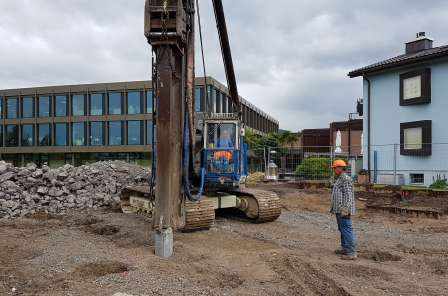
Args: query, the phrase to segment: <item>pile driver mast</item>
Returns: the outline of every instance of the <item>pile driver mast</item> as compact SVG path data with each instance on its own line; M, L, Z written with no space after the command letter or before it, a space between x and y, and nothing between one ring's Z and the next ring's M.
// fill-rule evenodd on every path
M235 111L231 114L215 114L209 111L204 117L202 130L200 158L196 153L196 123L194 114L195 98L195 60L195 19L197 0L145 0L145 36L152 47L153 57L152 81L155 104L153 118L155 129L152 178L149 188L128 188L122 192L122 208L152 214L156 254L163 257L170 257L173 250L173 230L180 229L191 231L211 227L215 218L215 209L224 208L237 208L246 213L249 218L257 222L268 222L276 220L281 212L280 201L276 194L260 190L243 188L242 181L247 174L247 149L240 131L243 127L241 121L242 109L237 87L223 7L221 0L212 0L220 41L231 102ZM201 166L200 172L195 172L193 159L200 160ZM193 175L199 175L201 181L192 186Z

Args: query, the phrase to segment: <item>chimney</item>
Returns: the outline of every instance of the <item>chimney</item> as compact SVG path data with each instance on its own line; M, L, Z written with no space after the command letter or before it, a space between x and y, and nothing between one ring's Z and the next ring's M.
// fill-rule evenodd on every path
M410 54L433 48L433 40L427 37L426 36L425 32L420 32L416 34L416 40L412 41L406 43L406 54Z

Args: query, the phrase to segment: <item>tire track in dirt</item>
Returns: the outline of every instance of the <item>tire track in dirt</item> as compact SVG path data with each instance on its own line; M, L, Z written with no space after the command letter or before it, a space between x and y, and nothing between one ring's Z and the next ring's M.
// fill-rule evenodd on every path
M324 296L328 295L339 296L349 296L353 295L348 292L334 280L326 275L325 272L314 267L308 262L306 262L294 255L286 254L270 260L269 263L272 269L277 273L279 277L289 285L289 290L295 295L304 295L308 296L315 295L320 295Z

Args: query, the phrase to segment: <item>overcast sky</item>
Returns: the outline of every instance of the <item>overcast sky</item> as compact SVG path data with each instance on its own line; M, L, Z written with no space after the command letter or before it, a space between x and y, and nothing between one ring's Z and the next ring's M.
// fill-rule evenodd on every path
M404 42L412 40L418 31L426 31L435 41L435 47L448 43L448 1L394 0L361 1L357 0L278 0L274 1L258 0L223 0L227 19L237 78L241 95L278 119L282 128L296 131L306 128L328 127L329 122L346 119L348 113L354 111L356 98L362 96L362 79L350 79L346 76L349 71L385 58L402 54L404 49ZM139 80L150 79L150 49L143 35L143 16L144 0L0 0L0 37L0 89L51 85ZM205 39L208 74L225 83L225 77L212 9L211 0L200 0ZM197 59L197 75L201 76L199 60Z

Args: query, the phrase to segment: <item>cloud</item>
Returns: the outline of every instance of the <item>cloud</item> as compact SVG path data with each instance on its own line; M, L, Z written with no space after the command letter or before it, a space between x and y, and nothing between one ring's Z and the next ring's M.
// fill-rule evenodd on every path
M447 19L448 2L436 0L429 2L413 0L378 1L334 0L277 1L249 0L232 1L226 0L224 4L239 87L241 95L280 120L280 127L296 131L305 128L327 127L331 121L346 119L348 112L353 112L356 99L362 96L362 80L349 78L345 75L351 70L404 52L404 42L411 40L417 31L428 31L436 41L436 45L448 44ZM150 49L143 35L143 0L71 0L17 0L0 2L1 15L0 22L0 88L11 88L50 85L150 79L151 58ZM200 5L202 16L208 74L225 83L225 77L211 2L203 0ZM197 75L202 75L199 50L197 56Z

